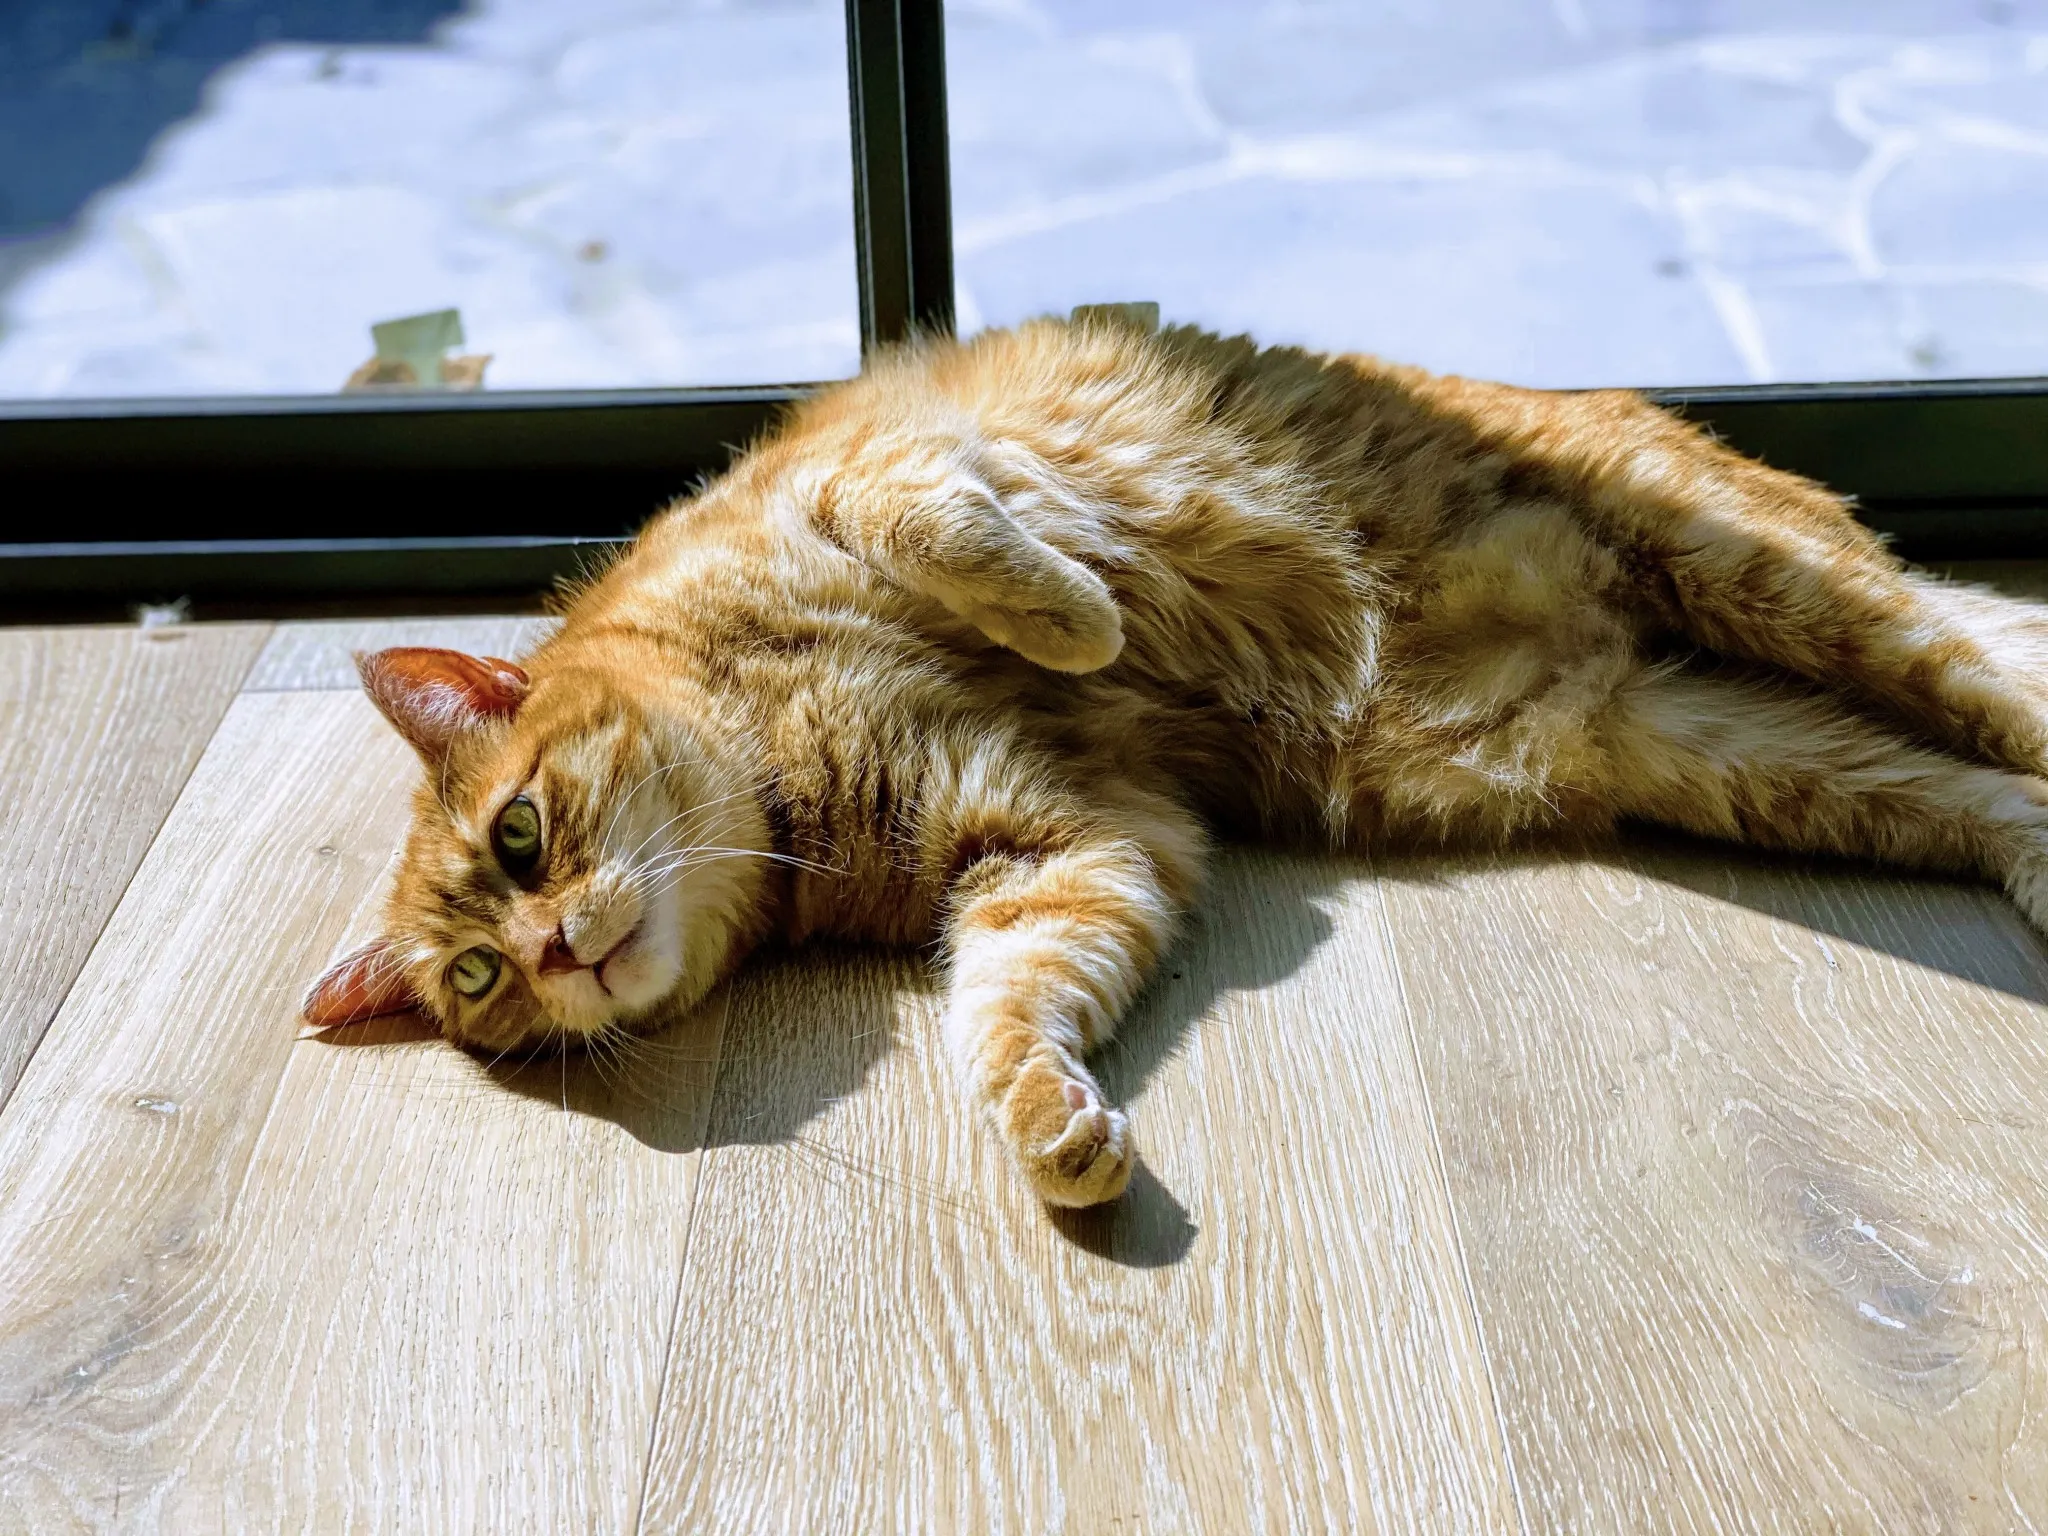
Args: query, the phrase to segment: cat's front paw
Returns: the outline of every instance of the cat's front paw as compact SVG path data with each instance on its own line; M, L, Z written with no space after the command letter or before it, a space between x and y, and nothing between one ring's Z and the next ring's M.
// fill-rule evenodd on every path
M1003 1121L1008 1141L1035 1193L1049 1205L1083 1208L1112 1200L1125 1191L1136 1155L1126 1115L1103 1101L1093 1084L1069 1076L1049 1065L1033 1064L1014 1084L1004 1106Z
M1080 674L1102 669L1116 660L1124 645L1122 618L1115 595L1102 576L1035 535L1013 519L996 496L977 481L958 481L930 498L922 512L934 525L932 534L917 545L922 559L914 568L916 584L980 629L990 640L1049 670Z
M1106 586L1076 563L1070 588L1041 610L974 603L964 615L991 640L1050 670L1077 674L1100 670L1115 661L1124 646L1120 613Z

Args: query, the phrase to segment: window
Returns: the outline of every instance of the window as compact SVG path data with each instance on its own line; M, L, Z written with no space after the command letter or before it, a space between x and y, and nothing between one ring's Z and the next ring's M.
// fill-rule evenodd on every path
M331 395L355 375L359 385L438 384L442 356L466 358L447 378L500 390L744 384L841 377L859 366L844 12L833 0L742 6L675 0L590 4L577 0L157 0L153 4L34 0L12 8L0 146L0 397Z
M951 0L947 8L960 317L965 327L1096 300L1157 300L1165 313L1269 339L1364 350L1447 370L1554 388L1964 378L2048 373L2048 4L1852 0L1295 0L1291 3L1094 4L1086 0Z
M1746 450L1846 489L1915 556L2048 550L2048 0L1118 0L425 0L31 0L0 15L0 602L533 589L715 469L804 387L913 329L997 323L1086 303L1156 300L1170 317L1547 386L1646 385ZM44 141L48 122L97 124L59 152Z

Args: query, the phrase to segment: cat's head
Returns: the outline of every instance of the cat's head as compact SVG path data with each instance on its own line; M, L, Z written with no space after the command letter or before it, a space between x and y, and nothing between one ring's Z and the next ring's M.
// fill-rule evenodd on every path
M569 663L533 677L512 662L443 650L404 647L357 657L366 692L421 758L426 770L381 937L335 964L309 993L304 1012L310 1023L332 1026L418 1006L459 1044L495 1052L573 1043L671 1004L695 1001L720 975L757 901L766 831L757 794L676 707L630 666Z

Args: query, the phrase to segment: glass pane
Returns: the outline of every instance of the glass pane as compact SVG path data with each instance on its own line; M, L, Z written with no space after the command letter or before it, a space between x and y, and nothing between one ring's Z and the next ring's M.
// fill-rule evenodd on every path
M950 0L947 15L960 308L965 329L1092 302L1158 301L1165 315L1276 341L1365 350L1436 368L1545 386L1655 385L2048 374L2048 0L1124 0Z
M859 366L843 9L840 0L475 0L15 0L0 9L0 397L333 393L351 378L382 387L438 372L459 386L485 354L482 381L491 390L774 382L846 375ZM431 317L372 339L373 324Z

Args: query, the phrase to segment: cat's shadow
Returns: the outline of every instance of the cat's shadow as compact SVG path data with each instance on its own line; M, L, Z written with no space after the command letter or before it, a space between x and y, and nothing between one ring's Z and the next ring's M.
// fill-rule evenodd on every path
M927 1176L906 1171L887 1142L928 1136L905 1117L968 1114L940 1057L928 965L918 957L820 943L797 953L764 955L698 1011L616 1055L480 1061L478 1067L503 1089L614 1123L648 1146L677 1153L742 1145L795 1144L806 1158L830 1163L834 1177L871 1179L878 1187L921 1188ZM1364 866L1340 860L1248 851L1229 858L1206 902L1095 1066L1110 1098L1132 1110L1143 1141L1169 1139L1173 1128L1149 1123L1145 1089L1226 993L1262 989L1296 972L1333 931L1316 898ZM1134 1268L1170 1265L1187 1256L1199 1229L1186 1207L1141 1160L1126 1196L1111 1206L1084 1212L1051 1212L1054 1228L1083 1249ZM870 1090L886 1057L901 1050L933 1059L892 1076L885 1090L900 1100L892 1109L854 1106L860 1130L811 1133L830 1107ZM951 1201L960 1191L924 1191Z
M913 1193L957 1205L965 1192L935 1188L912 1148L943 1134L917 1121L965 1113L942 1063L931 1002L932 977L924 958L818 944L795 954L763 956L700 1010L616 1057L606 1054L477 1063L499 1088L609 1121L662 1152L787 1143L839 1180L869 1181L881 1200ZM1530 850L1483 861L1500 867L1576 858L1681 887L2036 1003L2048 1004L2048 953L1994 891L1829 861L1789 859L1657 832L1639 832L1592 850ZM1146 1092L1206 1019L1220 1025L1226 995L1272 988L1300 970L1335 931L1325 900L1340 883L1373 874L1364 860L1237 849L1223 857L1205 902L1095 1068L1112 1100L1133 1108L1142 1145L1167 1145L1181 1128L1162 1123ZM1053 1227L1078 1246L1122 1264L1151 1268L1181 1261L1198 1235L1197 1217L1142 1162L1125 1197L1107 1208L1052 1214ZM1382 881L1426 884L1474 862L1411 856L1378 861ZM826 1110L849 1099L848 1116L820 1133L813 1128ZM359 1037L364 1044L396 1042L388 1026ZM905 1062L882 1068L897 1051L932 1059Z

